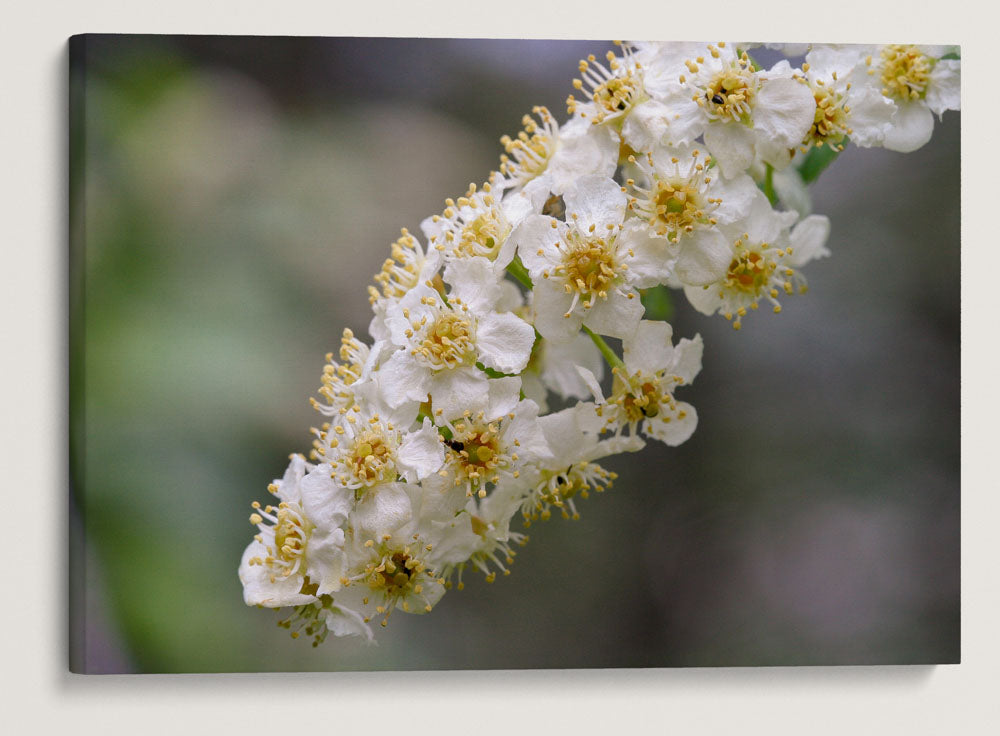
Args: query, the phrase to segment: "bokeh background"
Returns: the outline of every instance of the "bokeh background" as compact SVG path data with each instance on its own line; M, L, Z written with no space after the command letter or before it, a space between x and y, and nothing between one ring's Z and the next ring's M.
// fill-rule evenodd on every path
M307 449L316 417L307 403L344 325L365 336L370 314L365 289L402 225L411 228L496 167L501 134L517 132L521 115L540 103L561 117L578 58L611 48L606 42L324 38L85 36L71 41L70 282L70 655L74 672L140 672L631 667L958 662L959 658L959 113L946 113L930 144L911 154L849 148L811 189L816 210L831 217L831 258L808 265L809 295L786 299L782 315L751 314L740 333L676 300L675 336L705 336L705 369L681 397L699 409L699 431L679 449L657 445L607 464L621 476L613 489L583 502L580 520L535 524L510 576L490 585L474 576L426 616L395 615L375 646L332 638L316 650L276 627L277 613L245 607L235 569L250 537L249 506L284 469L288 453Z

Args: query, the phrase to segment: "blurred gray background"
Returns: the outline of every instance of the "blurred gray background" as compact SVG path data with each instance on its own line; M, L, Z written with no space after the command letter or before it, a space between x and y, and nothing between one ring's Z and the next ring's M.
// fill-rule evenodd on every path
M701 424L692 439L675 450L658 445L606 463L620 475L615 487L582 503L580 520L534 524L510 576L489 585L473 575L426 616L395 615L376 646L332 638L317 650L275 626L279 614L244 606L235 568L253 533L248 507L284 469L289 452L307 450L316 416L307 403L344 325L365 336L370 314L365 289L403 225L411 229L497 166L500 135L517 132L522 114L543 103L562 120L578 58L612 47L605 42L223 37L86 36L71 45L71 661L76 672L127 672L855 664L957 662L959 655L959 113L947 113L929 145L911 154L849 148L811 189L816 211L830 216L832 257L808 265L809 294L785 299L782 315L752 314L740 333L676 300L675 336L705 336L704 371L679 397L697 406Z

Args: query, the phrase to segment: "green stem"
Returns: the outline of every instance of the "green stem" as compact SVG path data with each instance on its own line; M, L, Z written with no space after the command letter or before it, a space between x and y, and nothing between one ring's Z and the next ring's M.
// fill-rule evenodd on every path
M804 183L809 184L817 179L820 175L839 155L839 150L835 149L830 146L812 147L803 162L799 166L798 171ZM845 136L839 145L845 147L849 142L849 138Z
M624 371L625 369L623 361L615 353L602 337L594 333L590 328L583 326L583 331L588 334L603 356L611 368L620 368Z
M774 189L773 176L774 178L774 170L773 166L765 163L766 171L763 191L767 197L771 205L774 206L777 202L777 196Z
M506 266L506 271L529 290L533 289L533 284L530 277L519 256L515 256L513 260Z

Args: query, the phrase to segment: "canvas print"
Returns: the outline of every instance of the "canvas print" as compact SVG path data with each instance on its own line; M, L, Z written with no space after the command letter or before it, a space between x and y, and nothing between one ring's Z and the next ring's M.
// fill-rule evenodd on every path
M85 35L70 40L70 670L85 673L568 668L950 663L959 662L959 205L960 47L947 45L802 43L234 37Z

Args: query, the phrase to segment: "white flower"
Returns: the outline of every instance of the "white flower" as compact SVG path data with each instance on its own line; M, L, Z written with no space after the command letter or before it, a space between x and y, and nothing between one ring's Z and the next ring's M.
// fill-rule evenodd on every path
M593 461L610 455L641 450L646 444L639 436L617 436L601 440L598 433L603 423L597 417L593 403L578 403L577 405L540 418L539 423L552 454L552 458L542 462L531 484L531 491L520 504L526 527L534 520L550 518L553 505L560 510L564 518L580 518L574 502L578 498L586 499L591 491L602 492L611 486L617 475L604 469Z
M734 46L720 43L716 45L708 44L693 58L686 58L678 78L679 85L671 90L665 101L687 122L686 129L697 130L692 121L700 121L706 145L718 163L724 176L731 178L745 171L757 155L779 169L788 164L791 150L799 145L814 120L815 101L808 87L793 77L793 71L786 61L780 62L767 72L755 72L746 53L738 55Z
M422 427L415 431L405 431L391 421L384 418L367 402L365 410L356 405L339 416L337 421L319 433L315 448L317 457L330 465L331 475L342 487L354 490L396 480L400 476L411 482L417 482L440 468L444 453L439 437L429 419L425 418Z
M632 178L626 182L633 192L628 206L647 222L651 230L669 242L669 254L674 261L672 275L683 284L699 285L716 281L724 272L729 260L729 247L718 227L744 217L758 188L748 175L740 175L729 179L713 175L708 166L708 155L693 145L676 147L659 147L642 159L630 159L646 180L640 185Z
M590 396L589 389L579 376L577 366L585 367L597 376L597 380L603 379L604 361L590 337L580 332L567 342L554 342L542 338L537 340L527 367L521 375L523 392L526 397L536 402L542 412L548 411L547 392L551 391L563 399L584 399Z
M384 261L381 271L373 277L379 287L369 286L369 300L375 313L368 331L375 340L386 340L390 336L384 322L388 309L418 284L441 279L437 275L443 261L443 254L436 248L423 249L419 241L404 227L398 240L392 243L390 257Z
M828 146L842 151L842 142L847 135L859 147L881 146L890 127L890 122L897 108L871 81L865 66L865 47L816 45L807 55L802 68L804 77L815 98L816 105L813 122L802 143L803 151L810 146Z
M499 313L492 310L502 293L491 265L483 257L454 260L446 269L445 278L455 288L445 297L441 292L426 285L418 285L389 310L386 323L390 330L392 343L399 348L378 370L375 377L389 406L398 407L409 401L426 402L430 393L434 414L449 419L457 416L486 391L487 375L477 367L477 363L501 373L518 373L526 366L535 337L531 326L510 312Z
M352 566L346 575L344 588L333 600L363 614L361 619L366 625L376 616L383 617L379 624L386 626L391 612L397 608L408 613L428 613L445 592L444 581L426 562L427 553L425 540L411 538L404 540L397 536L384 539L363 541L355 539L351 549Z
M643 69L628 44L621 44L623 58L616 57L610 50L606 55L607 67L592 54L585 60L581 60L578 68L582 78L573 79L573 86L586 97L578 101L572 93L567 100L568 114L580 116L594 125L605 124L619 125L635 106L649 99L643 87Z
M668 323L643 320L632 334L624 340L624 367L613 368L614 379L611 396L605 401L599 385L583 368L580 372L590 386L598 405L597 412L605 421L606 429L619 433L627 426L632 436L639 428L646 435L659 440L670 446L677 446L689 438L697 426L697 413L692 405L675 400L673 392L676 387L692 382L701 368L703 345L701 337L697 336L692 340L682 339L675 348L671 345L672 329Z
M487 393L471 401L460 417L444 424L447 450L444 465L437 478L431 477L424 483L425 487L436 487L441 494L451 487L461 490L468 496L486 497L490 486L500 483L502 477L519 477L523 467L551 455L538 424L538 407L532 400L519 400L520 380L514 377L489 380Z
M656 285L667 277L670 265L665 240L653 236L643 224L635 221L623 224L628 200L619 185L606 177L588 176L580 179L576 187L565 194L567 222L540 215L528 217L511 238L518 242L518 252L534 283L534 325L543 337L557 342L572 339L582 324L601 334L620 337L633 330L643 312L637 289Z
M747 218L724 229L732 241L732 259L725 275L716 283L702 287L685 287L685 293L692 305L707 316L719 312L732 321L734 329L739 329L748 310L756 310L762 298L772 303L775 313L781 312L778 293L792 294L806 291L805 279L799 270L808 261L830 254L824 246L829 233L829 220L824 216L812 215L801 221L789 232L788 228L796 222L796 212L775 212L761 192L757 194Z
M283 478L272 483L269 489L280 500L277 506L253 504L254 512L249 519L260 531L246 549L240 565L239 576L244 588L244 599L247 604L274 607L309 604L316 600L316 596L338 590L345 561L343 549L344 533L341 527L350 510L350 500L343 497L329 497L316 491L315 485L310 483L316 471L301 455L293 455Z
M539 117L539 123L526 114L522 122L524 129L515 139L505 136L501 139L507 153L501 157L500 171L506 178L506 185L514 190L505 194L505 199L512 197L522 188L534 197L533 202L538 203L538 192L546 201L550 195L560 195L580 177L588 174L613 175L618 161L619 143L613 132L604 127L593 126L583 118L576 117L560 128L546 107L535 107L532 112Z
M662 98L662 76L647 69L646 63L655 63L657 57L650 44L625 43L621 45L622 55L619 59L611 51L606 54L607 67L592 55L579 63L580 78L574 80L574 87L585 94L585 100L578 100L571 94L567 101L567 107L570 114L590 123L591 127L611 134L617 144L620 130L621 145L616 160L633 151L647 151L665 139L675 140L685 132L676 129L678 115Z
M510 262L514 254L514 245L508 242L511 231L526 216L537 209L541 203L524 197L508 197L500 199L504 181L495 175L479 189L473 183L466 194L456 200L448 198L442 215L435 215L424 220L420 225L429 242L429 246L441 252L448 259L482 257L494 263L496 272L502 271Z
M911 152L923 146L931 138L934 124L933 113L941 117L945 110L960 110L960 61L956 59L941 59L946 55L955 51L956 47L916 45L890 45L877 48L867 57L868 73L881 83L883 95L896 103L898 109L885 138L884 145L888 149L901 152Z
M339 355L341 362L336 362L332 352L326 355L327 364L324 368L319 393L327 403L311 398L310 402L314 409L326 416L332 416L358 402L360 395L357 391L370 379L378 353L378 349L373 352L369 347L357 339L349 328L345 328L342 334Z

